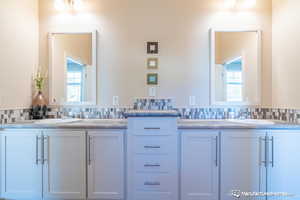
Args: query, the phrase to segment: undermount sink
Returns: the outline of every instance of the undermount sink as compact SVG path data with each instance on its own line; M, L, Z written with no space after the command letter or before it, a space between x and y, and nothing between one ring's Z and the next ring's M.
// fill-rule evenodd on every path
M231 119L227 120L227 121L235 123L251 124L262 125L271 125L275 124L275 122L270 120L253 119L252 119Z
M197 124L201 123L206 124L223 124L228 122L228 121L220 119L219 120L217 119L213 120L215 119L193 119L195 120L191 119L185 119L181 121L181 122L189 124L195 124L193 123Z
M123 120L125 119L81 119L79 122L85 123L98 124L113 123L118 124L127 123Z
M66 123L77 122L81 120L82 119L68 118L64 119L58 118L60 119L46 119L34 121L35 124L55 124Z
M210 125L231 124L238 124L259 125L271 125L275 124L275 122L271 120L250 119L213 119L202 119L196 120L198 119L193 120L187 119L186 120L182 120L181 122L187 124L206 124Z

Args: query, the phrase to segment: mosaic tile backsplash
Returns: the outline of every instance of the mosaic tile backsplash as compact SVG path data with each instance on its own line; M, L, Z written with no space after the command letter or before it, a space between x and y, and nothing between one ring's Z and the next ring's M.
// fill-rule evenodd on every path
M31 119L30 118L30 109L15 109L13 110L0 110L0 124L13 123L17 121L22 121Z
M178 110L182 119L262 119L279 120L291 122L296 123L300 122L300 110L286 109L262 108L177 108L173 110ZM124 113L132 108L75 108L56 108L51 110L52 111L48 113L53 117L62 117L85 118L113 119L120 119L125 118Z
M135 100L133 107L121 108L109 108L87 107L63 107L49 108L47 114L49 118L59 118L63 117L82 118L114 119L120 119L125 118L124 113L130 109L143 110L176 110L179 112L182 119L266 119L287 121L293 123L300 123L300 110L290 109L261 108L190 108L173 108L171 99L155 99L141 98ZM20 110L0 110L0 124L11 123L31 119L31 109L22 109Z
M172 110L173 108L173 104L172 99L162 99L144 98L136 98L133 105L133 109L138 110Z

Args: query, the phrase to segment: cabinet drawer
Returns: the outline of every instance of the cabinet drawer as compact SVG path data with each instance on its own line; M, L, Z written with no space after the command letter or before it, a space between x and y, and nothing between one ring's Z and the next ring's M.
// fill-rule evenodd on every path
M134 140L133 145L133 149L134 153L154 154L168 154L172 152L173 148L172 147L177 144L175 144L176 140L176 137L172 136L134 136L133 139ZM175 142L174 140L175 137Z
M171 156L165 155L136 155L134 159L134 168L136 172L162 172L166 173L170 171L172 166L170 165L175 164L176 166L176 160L175 162L171 160L172 158Z
M163 130L171 130L169 131L177 130L177 119L175 118L133 118L128 121L128 125L130 130L150 130L154 131Z
M172 183L172 178L170 174L156 173L135 173L134 176L134 185L135 191L148 191L165 192L169 192L171 187L172 189L173 187L171 186L175 183Z
M173 195L169 192L135 192L134 197L133 199L140 200L175 200L174 195Z

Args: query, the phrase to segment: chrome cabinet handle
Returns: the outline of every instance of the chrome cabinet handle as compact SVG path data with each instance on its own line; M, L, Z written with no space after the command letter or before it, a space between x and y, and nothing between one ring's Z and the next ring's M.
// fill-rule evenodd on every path
M160 167L162 165L158 164L144 164L144 167Z
M160 130L160 127L144 127L145 130Z
M265 146L264 147L264 159L263 161L262 154L263 153L260 153L260 157L261 157L260 161L260 165L262 165L266 167L267 167L267 160L266 162L267 154L267 136L263 137L260 137L259 140L261 150L262 150L262 146L263 142Z
M148 181L144 182L144 185L147 186L159 186L160 184L160 182L149 182Z
M159 149L161 147L157 145L158 146L152 145L154 146L149 145L145 145L144 148L149 149Z
M44 162L44 136L42 136L41 139L41 163L43 166Z
M220 137L216 136L215 139L216 144L215 151L216 149L215 158L215 164L217 168L218 166L218 150L219 148L218 147L219 143L218 138Z
M90 136L88 136L88 164L91 165L91 143L92 137Z
M39 136L36 136L36 165L38 165L40 160L39 157L39 143L38 145L40 138Z
M272 160L270 162L272 167L274 167L274 136L272 136L270 140L271 142L271 158Z
M42 139L42 164L44 164L47 160L48 162L49 157L48 159L49 144L49 136L43 136ZM45 146L47 149L47 158L45 155ZM44 144L47 143L47 145Z

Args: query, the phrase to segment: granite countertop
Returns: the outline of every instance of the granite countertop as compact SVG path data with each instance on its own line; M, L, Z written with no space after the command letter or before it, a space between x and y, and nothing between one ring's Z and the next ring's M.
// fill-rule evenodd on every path
M31 120L2 125L0 128L5 129L127 129L127 119L47 119L45 120L39 120L33 121ZM281 121L261 120L200 120L178 119L178 129L296 129L300 130L300 124L294 124Z
M47 119L45 120L29 120L25 121L2 125L2 129L126 129L127 127L127 120L123 119Z
M226 120L198 120L180 119L182 120L178 120L178 129L292 129L296 130L296 129L300 130L300 124L296 123L289 123L284 121L274 120L253 120L249 119L243 120L236 120L232 119Z

